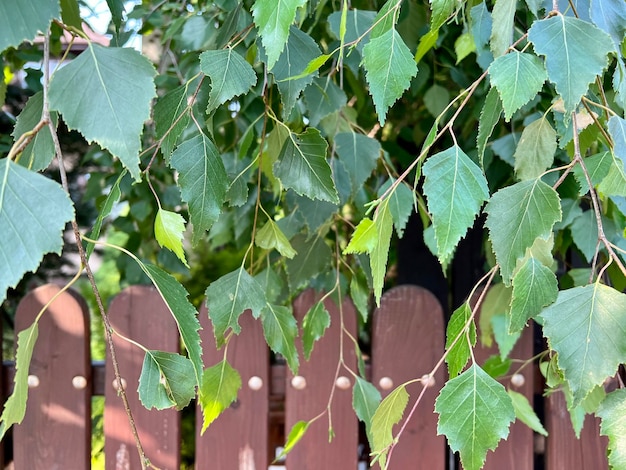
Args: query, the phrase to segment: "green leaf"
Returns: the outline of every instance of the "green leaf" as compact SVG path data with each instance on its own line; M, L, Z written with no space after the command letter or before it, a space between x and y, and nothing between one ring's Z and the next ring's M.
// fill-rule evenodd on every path
M349 243L342 253L344 254L357 253L372 253L374 250L378 242L378 234L374 222L365 216L359 223L353 233Z
M6 433L12 425L21 423L25 416L28 393L28 382L29 368L32 358L34 347L38 337L38 323L35 323L17 334L17 345L15 359L15 371L13 391L6 401L0 419L0 440L3 440Z
M160 410L175 406L177 410L181 410L188 405L194 396L197 384L195 380L193 365L188 358L179 354L154 350L146 351L139 381L138 394L143 406L149 409L155 408Z
M311 84L304 91L304 95L309 112L309 124L316 127L322 119L330 114L340 110L347 102L347 97L344 91L337 85L333 81L329 76L324 78L315 78Z
M372 441L372 437L371 433L372 427L372 419L381 401L381 394L373 384L360 377L356 376L353 388L353 408L359 420L365 424L368 440Z
M432 12L431 21L431 30L435 30L440 28L450 17L454 12L455 8L458 3L453 0L430 0L431 8Z
M398 238L402 238L409 218L413 211L415 204L415 198L412 188L401 182L389 196L389 207ZM380 187L378 192L380 196L393 184L394 180L390 179Z
M494 3L492 14L492 29L490 39L490 46L495 58L504 55L513 41L514 25L514 17L517 4L517 0L499 0Z
M529 31L527 36L538 54L545 56L549 80L554 83L557 91L563 99L566 116L574 111L583 96L587 91L589 86L608 64L608 55L614 48L610 36L594 25L574 17L560 15L556 15L546 19L535 21Z
M278 58L283 50L288 38L290 26L295 21L296 10L306 4L306 0L256 0L252 8L252 14L264 47L268 57L267 65L268 69L272 69Z
M297 254L290 243L288 239L273 220L269 219L267 223L258 231L255 240L255 244L261 248L269 250L275 249L283 256L287 258L292 258Z
M434 118L438 118L441 113L446 109L450 101L450 94L447 88L434 84L425 92L423 98L425 107Z
M271 72L275 77L283 106L282 114L285 119L290 115L297 100L303 90L312 82L314 77L318 75L317 70L305 75L304 72L312 61L316 59L320 54L320 49L314 40L307 34L294 26L293 25L284 51L283 51Z
M512 401L516 417L534 431L544 436L548 436L547 432L525 396L512 390L508 390L507 392Z
M598 191L602 194L612 196L619 196L626 197L626 173L623 162L612 154L608 154L610 155L608 171L605 177L598 186Z
M301 287L310 283L312 279L327 269L330 264L332 257L332 252L321 236L316 236L312 239L308 239L304 234L298 234L292 240L292 245L298 254L291 259L285 260L285 263L289 281L290 288L294 291Z
M472 36L468 31L459 36L455 42L454 46L455 50L456 60L456 66L464 59L472 53L476 51L476 46Z
M51 79L49 92L50 108L59 111L68 127L77 130L90 142L95 141L120 159L136 181L140 181L139 160L140 140L144 123L150 116L151 101L155 96L155 87L153 79L155 71L149 60L133 49L119 48L107 48L90 42L87 50L55 72ZM132 69L132 80L129 79L128 71Z
M432 215L437 243L437 254L440 262L443 266L449 261L458 243L472 225L482 205L490 197L486 179L481 170L458 146L454 146L429 158L424 165L422 171L425 176L424 191L427 197L429 211Z
M190 117L187 107L188 105L188 83L169 92L162 97L158 99L154 107L154 116L156 137L161 141L161 150L166 161L169 163L171 155L183 132L187 127Z
M290 134L282 149L278 160L274 165L274 174L284 186L292 189L299 194L310 198L328 201L334 203L339 203L337 192L333 181L330 167L326 160L327 143L316 128L309 128L302 134Z
M510 333L509 331L510 315L506 313L501 313L493 316L490 319L494 337L498 347L501 359L504 360L507 358L517 342L520 336L520 332L516 332Z
M510 398L501 384L487 374L478 366L474 364L459 376L449 380L441 391L436 401L435 410L439 415L438 433L445 435L452 450L459 451L464 470L477 470L483 467L487 451L495 449L501 439L507 439L510 424L515 418L514 408Z
M577 287L559 292L556 302L544 309L540 316L544 321L544 333L550 345L558 354L558 363L573 393L573 406L577 405L598 385L602 384L606 378L615 374L619 365L626 362L626 318L623 313L626 309L626 295L606 285L596 283L583 287Z
M200 56L200 70L211 79L211 87L207 109L208 114L212 113L219 105L223 104L234 97L244 93L256 84L257 78L255 71L248 62L231 48L223 50L212 50L204 51Z
M289 367L294 375L297 375L299 363L298 353L296 348L295 341L298 334L297 324L290 308L267 303L261 312L261 319L265 338L268 345L274 352L282 355L286 360Z
M616 49L619 53L626 31L626 4L620 0L604 0L593 2L593 6L589 10L591 20L597 26L609 34L613 40Z
M373 99L380 124L384 126L387 111L402 95L409 88L412 78L416 76L418 69L412 54L396 30L392 28L379 37L371 39L363 49L363 65L366 71L366 77L370 93Z
M493 343L493 334L492 317L502 314L508 314L511 301L512 289L501 283L497 283L490 287L485 297L481 307L479 320L480 340L481 344L486 347L490 347Z
M358 273L353 276L350 282L350 295L352 300L364 323L367 322L369 314L368 308L370 292L363 274Z
M371 39L378 38L395 27L398 18L399 6L402 0L387 0L377 14L374 21L370 35Z
M389 199L385 199L379 206L373 221L377 237L377 242L370 254L374 293L377 305L380 305L380 301L386 273L386 269L393 226L393 221L389 207Z
M26 40L30 41L34 39L40 31L47 31L52 19L60 17L60 6L58 1L42 0L21 0L17 2L4 1L0 2L0 30L2 33L0 36L0 53L9 47L16 47Z
M8 287L15 287L25 273L37 269L45 253L54 253L61 254L63 243L62 233L66 225L74 216L74 208L68 196L56 182L39 174L28 170L7 159L1 159L0 164L0 238L2 242L0 246L0 304L5 300Z
M390 446L394 440L392 432L394 426L401 420L409 400L409 396L404 386L402 385L393 390L387 397L382 400L371 419L371 438L372 454L379 462L381 468L385 468L387 455Z
M472 313L469 305L466 302L454 311L448 323L446 331L446 350L448 353L445 359L448 366L448 372L450 377L455 377L459 375L466 365L470 358L470 350L476 343L476 327L473 319L469 324L467 330L465 327ZM454 341L459 335L463 335L453 344Z
M209 229L218 218L230 183L218 150L211 140L202 133L180 144L171 156L171 166L179 172L178 184L183 200L188 203L190 219L193 229L192 243L196 245L204 236L205 231Z
M295 423L289 433L284 447L281 453L277 458L277 460L281 459L290 452L295 446L303 437L308 429L311 422L302 420Z
M160 246L167 248L176 254L177 257L188 267L183 246L183 236L185 229L185 220L180 214L159 208L155 219L154 228L156 239Z
M616 469L626 468L626 435L624 432L626 425L626 389L620 389L614 391L607 395L600 408L597 414L602 420L600 429L600 433L609 438L608 455L610 467Z
M62 19L65 24L69 26L72 26L82 31L82 20L80 15L80 11L78 3L78 0L60 0Z
M88 238L95 240L99 238L104 219L109 216L115 204L119 201L121 194L120 187L120 183L127 173L127 169L123 169L120 173L117 179L111 187L107 196L103 203L100 205L98 215ZM86 258L89 259L95 248L95 244L89 242L86 247Z
M525 326L528 320L533 318L541 312L542 308L552 303L556 300L558 292L557 278L552 271L535 258L529 256L514 276L512 281L513 287L510 314L510 324L508 328L510 333L521 331Z
M494 194L486 207L487 216L486 225L488 227L493 249L500 267L501 274L505 285L509 286L517 260L525 255L526 249L532 246L537 238L547 239L550 235L554 224L561 220L561 212L559 196L556 191L542 181L538 179L524 181L502 189Z
M528 180L538 178L552 165L557 147L556 133L548 121L545 117L541 117L530 124L525 128L519 141L514 155L515 163L515 170L517 177L521 180Z
M360 54L364 45L368 41L370 36L368 32L372 26L377 15L377 12L373 11L353 9L349 9L346 13L346 30L344 38L344 44L352 43L363 36L360 42L355 45ZM331 32L337 40L341 40L341 24L342 12L336 11L329 15L327 19Z
M202 434L214 420L237 399L237 395L242 383L239 373L225 360L219 363L206 369L202 376L202 383L200 397L200 403L203 414L203 418Z
M317 341L323 336L326 329L330 326L331 320L329 313L325 307L323 302L320 301L311 307L303 319L302 324L302 339L304 356L307 361L309 360L315 343Z
M621 159L626 168L626 120L617 116L612 116L608 122L608 127L609 133L614 142L614 155Z
M38 132L22 152L17 161L19 164L33 171L39 171L48 167L55 155L55 149L49 127L46 125ZM29 98L26 105L18 117L12 135L16 141L25 133L33 130L41 120L43 107L43 93L39 92ZM56 128L58 119L57 113L51 112L51 118Z
M598 247L598 227L595 212L591 209L584 212L572 222L571 227L572 238L576 246L583 255L587 262L591 262L595 254Z
M120 29L124 11L124 4L123 0L106 0L108 6L112 16L112 21L116 27L116 31L119 32Z
M340 161L349 173L353 195L359 191L375 169L381 152L381 148L380 144L377 140L361 134L344 132L336 135L334 140L335 144L335 151Z
M183 344L192 363L194 369L196 384L200 385L203 367L202 357L201 342L199 334L200 326L194 306L189 302L187 298L189 294L182 285L171 275L156 266L149 264L139 264L152 281L163 299L177 324L178 329L181 335Z
M508 122L516 111L531 100L540 92L547 77L547 73L541 60L535 55L513 51L494 60L489 68L489 72L491 83L499 91L506 119Z
M241 330L238 320L240 316L246 309L250 309L254 317L258 318L266 303L265 295L257 281L242 267L223 276L209 285L206 290L206 302L209 316L213 324L214 332L218 346L224 345L224 338L227 331L230 327L235 334L239 334Z
M477 144L478 156L481 167L483 167L483 160L486 147L495 127L498 123L502 114L503 109L499 94L496 89L492 87L486 97L480 116L478 128Z

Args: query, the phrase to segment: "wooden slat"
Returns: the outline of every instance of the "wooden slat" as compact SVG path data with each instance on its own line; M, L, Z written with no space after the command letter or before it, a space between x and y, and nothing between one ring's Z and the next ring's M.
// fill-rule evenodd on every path
M197 406L196 419L196 469L262 470L268 467L268 415L270 382L269 367L269 351L265 342L260 321L254 319L249 311L245 311L239 319L242 331L229 341L227 358L229 362L241 375L242 387L239 392L237 401L209 426L204 435L200 436L203 419L201 409ZM205 366L209 367L223 360L224 350L216 350L212 326L204 306L200 313ZM254 389L256 385L261 385L260 389Z
M551 394L545 401L546 427L549 434L546 447L546 470L608 470L607 452L608 440L605 436L599 436L599 426L600 420L589 415L585 419L580 439L576 439L572 426L564 395L560 391Z
M85 302L65 291L56 299L39 321L39 335L34 351L29 372L38 385L29 389L28 404L26 414L22 424L14 427L14 465L16 469L90 469L91 408L89 339L88 312ZM23 299L16 311L15 329L18 333L31 325L41 308L59 292L60 288L54 285L45 285L34 290Z
M400 286L392 289L383 296L380 307L375 312L373 318L372 349L372 381L379 389L384 398L396 387L406 381L420 377L430 372L444 352L444 332L442 308L437 300L429 291L417 286ZM445 438L437 435L437 416L434 412L434 401L445 381L446 376L443 366L436 374L434 386L428 389L393 452L389 469L402 470L412 468L439 470L445 468L446 454ZM406 387L411 398L408 407L412 407L422 388L420 382ZM394 388L388 389L381 388L381 379L391 379ZM398 432L400 426L395 426L394 433Z
M501 440L495 451L487 454L484 470L525 470L532 469L534 464L534 434L532 430L518 419L511 427L507 440ZM514 359L527 360L533 357L534 323L526 328L509 356ZM530 365L520 372L524 379L523 385L517 387L510 384L510 376L500 381L504 386L524 395L532 406L533 402L535 371L534 366ZM494 340L494 345L490 348L479 347L480 341L474 351L478 364L483 365L486 359L499 352ZM514 362L509 374L514 374L520 366Z
M301 470L339 469L354 470L357 466L358 421L352 409L352 387L341 389L335 385L335 375L340 356L341 322L341 311L334 303L327 299L324 304L331 317L331 324L323 337L316 343L309 361L303 360L301 338L296 341L301 360L298 375L306 380L306 387L297 390L292 384L293 374L289 371L286 378L285 403L286 434L300 420L310 420L325 410L331 393L335 386L332 404L332 426L335 436L329 444L328 416L324 416L312 424L303 438L287 456L286 463L287 468ZM299 325L308 310L319 298L311 289L299 296L294 303L294 313ZM345 301L342 307L344 327L356 337L356 311L351 302ZM344 334L343 355L346 365L356 372L356 357L352 342ZM354 378L342 368L338 374L342 377L349 378L351 386Z
M114 335L116 354L122 377L127 382L126 390L131 410L147 457L157 467L163 470L173 470L180 468L180 415L173 409L160 411L148 410L140 403L137 392L138 382L144 357L144 351ZM179 336L176 323L155 288L144 286L133 286L124 290L112 301L109 313L109 318L114 329L123 335L136 341L149 349L179 352ZM107 347L107 360L105 384L105 398L106 404L104 416L105 448L105 466L109 470L141 469L137 450L131 432L130 425L121 400L114 385L114 374L110 359L110 353Z

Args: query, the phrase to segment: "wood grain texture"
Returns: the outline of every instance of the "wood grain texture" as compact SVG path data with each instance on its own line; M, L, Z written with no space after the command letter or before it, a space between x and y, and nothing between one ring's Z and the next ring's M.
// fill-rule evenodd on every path
M351 374L342 367L339 371L339 375L350 379L350 388L342 389L335 385L335 377L340 357L342 328L341 317L345 328L354 336L356 332L356 311L351 302L345 301L341 309L327 298L324 304L331 317L331 323L324 336L316 343L309 361L305 361L302 352L301 335L296 341L300 357L300 367L298 373L306 382L304 389L297 389L292 386L293 373L289 370L286 377L285 406L286 435L299 420L310 420L325 410L334 387L334 393L331 408L334 437L329 444L329 422L327 414L311 424L303 438L287 456L286 463L287 468L297 470L309 470L332 469L353 470L357 468L358 421L352 408L352 387L354 380ZM300 326L307 311L320 299L312 289L301 294L294 303L294 314ZM353 343L343 334L343 357L348 367L355 372L357 367Z
M374 312L372 340L372 381L378 388L384 398L394 389L385 390L380 387L381 378L391 378L394 388L406 381L417 378L429 373L444 353L444 333L442 308L436 298L428 290L415 286L398 286L386 292L381 301L380 307ZM443 436L437 436L437 416L434 412L435 399L446 379L445 367L441 367L436 374L434 386L427 389L412 419L405 430L393 452L389 468L393 470L403 470L412 468L437 469L445 469L446 453L446 444ZM420 382L407 387L410 398L405 417L423 388ZM394 429L394 437L399 429L398 424Z
M177 470L180 466L180 415L174 408L161 411L148 410L140 403L137 390L139 378L144 357L144 351L114 335L116 354L122 377L127 382L126 390L130 406L146 455L153 465L162 470ZM179 352L179 335L177 326L168 309L155 288L146 286L131 286L123 291L112 301L109 311L109 318L114 329L150 349L172 352ZM105 398L106 404L104 416L105 448L105 465L107 470L141 469L137 449L131 433L131 428L120 397L113 383L115 379L109 351L107 347L107 360L105 382Z
M200 433L203 417L199 406L196 410L196 469L210 469L255 470L266 469L268 464L268 419L270 381L269 370L269 352L265 342L260 321L253 318L249 310L240 316L241 333L232 337L228 345L227 358L231 366L241 374L242 386L238 394L238 399L213 422L201 437ZM211 367L224 359L224 349L217 350L212 328L205 306L200 310L200 319L203 329L201 330L205 367ZM251 379L261 383L261 389L255 390L248 385Z
M16 469L90 469L91 415L91 368L89 350L89 317L85 302L66 291L54 301L39 320L39 335L33 354L29 374L37 379L39 385L29 388L26 415L22 423L14 427L14 465ZM60 287L49 284L35 289L24 298L17 309L14 331L19 332L30 326L43 306L60 291ZM77 376L85 379L84 388L76 388L71 381Z

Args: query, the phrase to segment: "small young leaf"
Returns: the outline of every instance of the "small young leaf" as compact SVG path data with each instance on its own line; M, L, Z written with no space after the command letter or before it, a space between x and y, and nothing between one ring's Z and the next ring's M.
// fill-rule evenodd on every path
M623 314L626 309L626 295L606 285L595 283L584 287L577 287L559 292L556 302L544 309L540 316L544 322L544 334L549 341L550 346L558 353L558 365L563 372L573 394L573 406L577 406L597 385L601 385L607 377L614 375L620 363L626 362L626 318Z
M258 231L255 240L256 245L264 249L270 250L275 249L283 256L292 259L297 253L293 248L288 239L273 220L269 219L265 225Z
M500 190L494 194L485 209L488 215L485 225L488 227L493 249L499 264L504 284L509 286L518 259L524 256L527 248L531 247L537 238L547 239L551 234L553 225L561 219L560 199L557 192L540 179L523 181Z
M326 329L330 326L331 320L330 315L321 300L311 307L303 319L302 324L302 339L304 356L307 361L309 360L315 343L317 341L322 337Z
M298 353L295 344L295 340L298 335L297 324L290 308L267 303L261 314L261 318L265 339L270 348L275 352L280 354L285 357L288 365L294 375L297 374L299 363Z
M3 440L6 433L12 425L21 423L25 416L28 393L28 379L29 369L35 344L38 336L38 324L34 323L24 330L18 333L17 338L17 346L15 360L15 366L14 387L12 393L5 402L3 411L0 417L0 440Z
M238 392L241 387L241 378L238 372L225 360L219 363L206 369L202 376L202 383L200 397L200 403L204 419L201 433L204 433L210 424L233 402L237 399Z
M179 259L188 267L183 246L183 236L185 229L185 220L180 214L159 208L155 219L154 228L156 239L160 246L167 248L174 252Z
M207 114L211 113L220 105L233 98L247 91L256 84L257 78L255 71L247 61L231 48L220 50L212 50L204 51L200 56L200 70L211 79L211 89L209 95L209 102L207 108Z
M526 180L538 178L552 165L557 147L557 137L556 133L548 121L545 117L535 120L525 128L519 141L514 155L515 163L515 173L520 180Z
M206 290L206 302L209 316L213 324L214 332L218 346L222 346L226 332L230 327L235 334L239 334L241 330L238 320L240 316L246 309L250 309L254 317L258 318L266 303L265 295L257 281L242 267L223 276L209 285Z
M512 390L508 390L507 392L512 401L515 412L516 418L524 423L534 431L544 436L548 436L547 432L525 396Z
M609 438L609 462L611 468L618 469L626 468L626 434L623 432L626 425L626 389L619 389L608 394L601 405L597 414L601 419L600 433Z
M378 235L376 230L376 226L372 220L366 217L360 221L353 233L349 243L343 251L344 254L357 253L369 253L373 252L378 242Z
M514 421L515 415L513 405L503 386L487 374L478 366L474 364L459 376L449 380L441 391L436 401L435 410L439 415L438 433L446 436L453 451L459 451L464 470L479 470L483 466L488 450L494 450L501 439L508 437L510 423Z
M473 319L469 325L469 331L464 328L468 321L471 314L471 309L467 303L465 303L455 310L451 317L446 330L446 349L448 353L445 360L448 365L449 376L453 378L459 375L469 360L470 358L470 348L476 344L476 328ZM461 336L452 347L454 341L460 334Z
M406 391L405 386L402 385L393 390L379 405L371 419L371 446L372 454L380 463L380 468L385 468L387 454L389 450L389 446L393 443L393 427L401 420L409 400L409 395Z
M281 459L288 454L303 437L308 429L311 422L301 420L295 423L289 433L284 447L282 452L277 458L277 460Z
M141 402L148 409L155 408L160 410L175 406L178 411L187 406L195 395L196 386L193 365L189 359L179 354L152 350L146 352L139 380L138 394Z

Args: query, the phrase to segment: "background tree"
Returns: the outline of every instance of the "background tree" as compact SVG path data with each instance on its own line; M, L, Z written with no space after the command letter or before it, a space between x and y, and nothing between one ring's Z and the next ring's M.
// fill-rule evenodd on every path
M417 213L424 229L420 235L447 274L461 239L473 225L485 226L485 275L450 318L445 357L450 377L436 401L440 429L467 469L481 468L488 450L496 447L516 417L542 431L530 406L523 405L474 360L477 313L490 287L499 293L501 315L480 316L481 338L495 336L503 362L528 321L541 323L549 347L540 356L549 389L564 389L571 413L596 412L610 441L610 464L624 469L626 437L616 424L626 405L623 387L607 395L601 385L626 362L625 173L626 148L624 39L626 7L622 0L536 1L480 1L345 0L145 1L126 12L120 0L107 0L112 16L111 47L95 44L86 36L77 0L24 0L16 3L0 0L0 44L4 74L0 92L3 102L11 75L26 70L35 92L18 116L0 166L0 256L5 266L0 273L0 302L27 272L37 269L44 254L61 252L65 225L71 222L84 269L106 326L106 306L88 262L96 244L106 255L105 272L121 284L152 282L178 323L186 355L147 350L143 373L163 378L157 383L140 382L139 393L146 407L185 407L195 396L203 408L205 429L236 398L241 379L225 357L219 364L203 364L195 304L205 297L219 347L240 332L238 317L247 308L262 323L268 345L296 373L331 320L320 301L298 326L291 312L290 300L307 286L337 297L350 296L366 323L371 297L378 303L396 258L391 239L403 237L411 213ZM404 383L381 402L372 384L354 388L356 414L365 421L374 459L384 468L397 437L392 432L409 400ZM58 142L62 124L94 145L77 164L89 177L80 198L98 214L79 226L67 179L67 150ZM27 396L28 363L38 332L37 322L18 334L16 386L1 416L0 435L23 417ZM88 40L85 53L50 63L66 34ZM150 58L124 45L136 26L150 45ZM225 254L231 268L208 280L202 268ZM289 435L288 452L310 423L300 422ZM299 358L293 343L300 327L306 356ZM185 384L169 379L180 371L193 378ZM42 49L28 44L45 30ZM35 60L42 64L39 74L25 65ZM365 404L378 406L373 416L363 412Z

